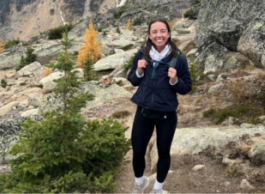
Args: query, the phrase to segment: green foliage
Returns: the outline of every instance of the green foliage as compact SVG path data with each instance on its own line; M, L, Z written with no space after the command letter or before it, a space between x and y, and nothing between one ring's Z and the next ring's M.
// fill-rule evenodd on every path
M195 84L197 79L200 75L199 71L195 63L194 59L193 57L192 62L189 66L189 70L191 78L193 84Z
M109 120L97 121L97 120L86 122L80 113L81 108L85 107L88 100L92 100L94 96L88 93L79 93L78 90L82 83L78 80L77 73L72 71L75 64L72 59L72 56L68 56L67 50L73 39L68 40L66 28L66 33L61 41L64 46L64 51L59 53L58 59L58 63L46 65L63 72L63 77L54 81L58 85L54 91L55 95L62 100L62 106L50 112L46 112L42 114L43 120L39 122L30 119L23 123L24 133L19 135L19 142L13 146L9 152L15 159L10 160L11 168L11 172L0 175L0 193L61 193L86 192L88 191L92 193L113 192L115 185L112 180L120 171L117 167L123 160L130 147L130 142L125 138L124 133L127 129L122 127L117 121Z
M105 30L102 34L103 37L106 37L107 35L106 31Z
M135 18L133 21L133 25L136 26L137 25L141 25L142 22L140 18Z
M24 67L25 66L35 61L37 56L37 55L32 52L36 51L30 47L27 47L26 55L25 59L23 54L21 57L20 63L19 65L16 69L16 71L18 71Z
M31 38L32 40L37 41L38 40L38 36L35 36Z
M6 88L7 87L7 83L5 79L1 79L1 87Z
M93 62L89 55L90 54L88 54L84 64L84 77L85 81L96 80L98 79L98 77L95 72L93 66Z
M191 9L187 10L184 14L184 18L190 18L193 13L194 13L193 9Z
M121 32L118 26L116 29L116 32L120 34Z
M20 41L19 38L17 39L7 40L9 41L5 42L4 48L7 49L18 44L19 44Z
M125 6L121 6L120 8L119 6L119 10L115 12L114 13L114 17L115 19L119 19L122 14L126 11L126 7Z
M102 32L102 29L104 29L104 27L101 27L97 29L98 32Z
M203 117L208 117L214 114L215 114L216 110L215 112L215 109L212 109L212 108L208 110L203 112Z
M48 38L49 40L56 39L61 39L63 37L63 33L65 33L65 26L59 26L59 27L51 29L48 34ZM68 29L68 31L69 31L75 27L71 24L66 24L66 25Z
M129 71L127 70L131 69L133 62L134 56L132 56L124 65L124 66L125 71Z

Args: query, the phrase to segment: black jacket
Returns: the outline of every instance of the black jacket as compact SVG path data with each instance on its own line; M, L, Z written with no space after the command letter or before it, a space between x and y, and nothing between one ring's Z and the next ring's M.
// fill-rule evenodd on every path
M150 110L154 110L158 111L167 112L175 111L178 106L177 93L184 95L190 91L192 86L191 81L190 75L186 58L180 55L176 63L177 65L177 74L178 82L174 85L170 85L169 81L168 72L169 67L167 64L159 63L155 70L155 75L153 79L151 79L152 73L154 68L152 62L148 61L148 65L144 71L144 75L141 79L137 77L136 72L138 64L138 60L141 60L143 57L144 47L138 51L134 58L132 67L128 76L128 80L130 81L133 86L139 86L137 91L134 95L131 100L138 105L146 109ZM161 60L164 62L170 62L174 55L170 55Z

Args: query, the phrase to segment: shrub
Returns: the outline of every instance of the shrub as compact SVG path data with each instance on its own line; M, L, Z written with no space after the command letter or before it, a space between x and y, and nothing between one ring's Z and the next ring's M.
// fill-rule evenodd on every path
M134 27L136 25L141 25L141 23L142 23L140 18L135 18L133 22Z
M120 8L119 6L119 10L115 12L114 13L114 17L115 19L119 19L120 17L126 10L125 6L121 6Z
M191 78L193 84L195 84L197 79L200 75L199 71L195 63L194 59L193 57L192 62L189 66L189 70Z
M15 159L10 160L11 166L11 172L0 175L0 192L5 193L83 193L88 191L92 193L108 193L113 192L115 185L112 180L120 171L118 166L123 160L130 147L130 142L125 137L124 132L128 129L123 127L117 121L109 120L97 121L97 120L86 122L80 113L81 108L85 107L87 101L94 99L93 95L86 93L78 94L78 89L81 85L77 78L76 73L71 71L75 64L68 55L67 50L73 39L68 40L66 32L63 38L64 51L59 54L57 64L49 64L54 68L64 72L64 77L55 80L57 87L54 91L56 97L61 99L62 106L50 112L46 112L42 114L43 120L39 122L30 119L23 123L24 132L19 137L18 143L13 146L9 152Z
M1 85L4 89L5 88L7 87L7 83L5 79L1 79Z
M48 38L49 40L56 39L61 39L63 37L63 33L65 33L65 27L66 26L69 31L75 27L71 24L66 24L65 26L59 26L59 27L51 29L52 30L49 30L48 34Z
M45 71L45 77L46 77L52 73L51 69L50 68L46 68Z
M127 70L131 69L133 62L134 56L132 56L124 65L124 66L125 71L129 71Z
M16 69L16 71L18 71L24 67L25 66L35 61L37 56L37 55L32 52L36 51L30 47L27 47L26 55L25 59L23 54L21 57L20 63L19 65Z
M106 31L105 30L102 34L103 37L106 37L107 35Z
M118 26L116 29L116 32L120 34L121 32Z
M213 115L214 113L215 115L216 110L211 108L211 109L208 110L203 112L203 117L208 117Z
M0 40L0 55L3 51L4 53L5 47L5 43L1 42L1 38Z
M194 13L193 9L191 9L187 10L184 14L184 18L190 18L193 13Z
M16 45L19 44L20 40L19 42L19 39L13 39L11 40L7 40L9 41L5 42L4 48L7 49Z
M126 117L130 115L130 112L126 110L127 111L118 111L112 114L112 117L115 118L122 118Z

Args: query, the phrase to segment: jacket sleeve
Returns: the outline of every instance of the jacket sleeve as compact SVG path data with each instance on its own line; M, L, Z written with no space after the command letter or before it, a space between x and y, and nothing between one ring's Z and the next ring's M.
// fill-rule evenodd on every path
M184 95L191 91L192 87L192 83L191 81L190 74L186 58L185 57L181 57L179 60L179 63L177 71L177 74L178 82L174 85L169 86L177 93Z
M135 56L133 60L133 62L130 72L128 76L128 79L133 86L139 86L141 82L143 77L139 78L136 74L136 72L138 65L138 60L142 59L141 58L141 54L139 50L138 52Z

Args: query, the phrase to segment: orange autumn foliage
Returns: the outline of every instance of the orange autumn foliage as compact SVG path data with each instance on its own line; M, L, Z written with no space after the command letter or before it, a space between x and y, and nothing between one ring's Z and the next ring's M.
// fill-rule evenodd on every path
M78 60L77 58L78 66L80 67L84 67L85 59L86 61L87 57L88 53L90 57L94 63L100 59L102 55L101 52L101 43L97 41L97 31L93 29L93 24L90 20L89 27L86 31L84 38L85 39L85 43L80 47L79 51Z
M131 25L131 19L129 19L126 26L126 29L130 29Z
M47 68L45 70L45 77L51 74L52 73L51 69Z
M0 40L0 53L4 52L5 48L4 50L5 43L1 42L1 38Z

